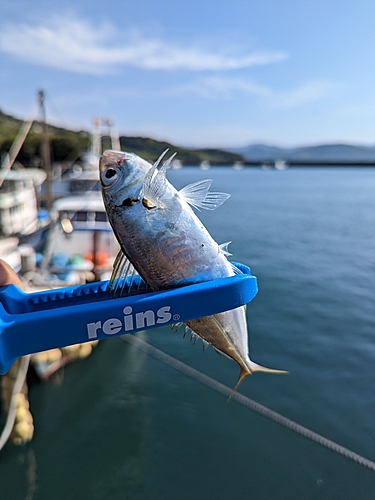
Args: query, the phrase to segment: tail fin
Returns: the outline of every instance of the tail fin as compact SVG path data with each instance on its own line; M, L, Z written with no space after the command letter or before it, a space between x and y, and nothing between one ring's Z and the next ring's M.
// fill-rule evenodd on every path
M286 374L290 372L284 370L272 369L265 367L262 366L250 360L250 366L245 368L241 366L240 369L240 374L237 382L233 390L228 399L228 403L230 399L231 399L233 395L237 390L242 381L246 376L251 374L257 371L269 373L280 374Z
M260 365L250 360L250 373L256 372L257 371L271 373L280 374L284 374L288 373L288 371L275 369L271 369ZM241 375L240 373L240 378L242 381L243 375L241 379ZM241 373L243 369L241 367Z

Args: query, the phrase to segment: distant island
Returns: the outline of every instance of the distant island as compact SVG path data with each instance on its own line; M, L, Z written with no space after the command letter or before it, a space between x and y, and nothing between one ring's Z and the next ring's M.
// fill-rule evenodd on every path
M375 146L369 146L338 144L299 147L295 148L284 148L260 144L255 144L243 147L221 149L207 148L199 149L185 148L151 138L120 136L120 145L122 150L133 152L152 162L164 151L169 148L171 152L177 152L177 159L184 165L199 165L203 162L208 162L212 165L232 165L236 164L251 165L266 165L282 161L291 166L304 166L313 165L318 166L333 165L360 165L375 166ZM51 161L69 163L81 162L83 153L90 147L91 134L88 130L74 131L49 125L49 139L51 147ZM25 166L41 166L41 158L42 128L39 122L34 123L16 159ZM0 157L8 152L22 124L22 120L4 113L0 109ZM110 144L109 137L102 136L103 149L108 148Z
M343 144L335 144L311 146L292 148L285 148L270 146L262 144L255 144L244 147L230 149L230 151L235 152L243 156L245 161L263 163L283 160L291 165L318 164L338 164L375 164L375 146L358 146Z

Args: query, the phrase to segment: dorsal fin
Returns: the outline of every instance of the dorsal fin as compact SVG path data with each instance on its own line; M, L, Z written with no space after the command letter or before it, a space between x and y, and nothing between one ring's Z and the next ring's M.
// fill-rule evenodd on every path
M163 158L168 151L168 149L162 153L162 154L154 164L147 172L145 176L141 195L143 199L142 202L149 209L163 206L161 199L165 192L167 187L166 170L177 153L173 155L166 161L165 161L159 170L157 168Z
M230 196L229 194L225 193L213 192L209 192L209 189L212 183L212 179L208 179L200 181L188 185L179 191L179 195L188 203L195 208L199 210L200 208L208 210L214 210L223 204Z
M110 293L111 297L116 298L122 297L131 293L134 293L142 291L148 291L149 287L140 276L128 258L123 254L121 248L116 257L112 273L109 284Z

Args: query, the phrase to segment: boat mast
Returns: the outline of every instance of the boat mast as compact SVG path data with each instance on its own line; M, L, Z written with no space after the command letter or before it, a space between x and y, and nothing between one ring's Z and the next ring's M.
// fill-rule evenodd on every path
M114 150L121 151L121 149L119 135L116 129L114 122L110 122L110 120L108 124L110 133L111 141L111 148Z
M94 161L99 161L100 156L102 152L100 126L100 121L98 118L94 118L93 121L92 137L91 150L92 157L96 160ZM96 164L95 167L97 166Z
M42 159L43 167L47 175L45 185L45 201L46 209L49 210L51 209L53 200L52 191L52 174L51 159L50 144L48 134L48 125L46 121L46 115L44 102L45 96L44 91L40 90L38 93L38 102L41 114L41 119L43 135L42 140Z

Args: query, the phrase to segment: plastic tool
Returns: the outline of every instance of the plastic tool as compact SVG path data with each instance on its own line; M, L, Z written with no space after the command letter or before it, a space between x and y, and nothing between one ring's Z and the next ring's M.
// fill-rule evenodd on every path
M0 286L0 374L5 374L14 361L20 356L54 348L95 340L105 339L114 336L185 321L229 310L250 302L257 293L257 279L252 276L248 267L238 263L234 263L241 273L234 276L159 292L140 292L141 286L144 282L139 278L129 283L128 295L120 298L111 298L108 281L39 292L25 293L14 285Z

